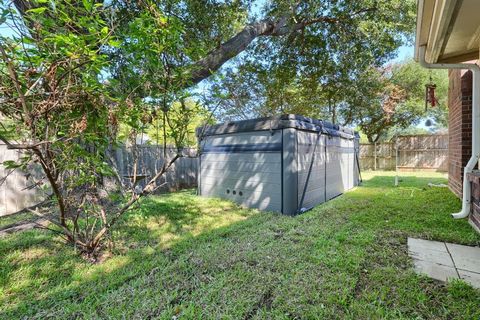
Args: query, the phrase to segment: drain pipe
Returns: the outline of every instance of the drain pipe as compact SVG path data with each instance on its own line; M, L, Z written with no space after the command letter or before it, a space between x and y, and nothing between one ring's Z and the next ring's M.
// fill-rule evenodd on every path
M431 69L464 69L471 70L473 74L472 93L472 155L464 169L463 186L462 208L460 212L452 214L453 218L458 219L465 218L469 216L471 208L471 185L468 180L468 174L472 172L480 157L480 107L479 103L480 95L480 67L476 64L446 64L440 63L432 64L425 62L425 46L421 46L419 49L419 62L421 66Z

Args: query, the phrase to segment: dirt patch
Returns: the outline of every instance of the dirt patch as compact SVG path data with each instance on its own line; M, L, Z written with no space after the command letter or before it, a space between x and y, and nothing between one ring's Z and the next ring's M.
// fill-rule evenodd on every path
M266 292L265 291L257 302L244 317L245 320L252 319L255 314L256 314L259 309L265 308L267 311L271 309L272 304L273 300L272 290L270 287Z

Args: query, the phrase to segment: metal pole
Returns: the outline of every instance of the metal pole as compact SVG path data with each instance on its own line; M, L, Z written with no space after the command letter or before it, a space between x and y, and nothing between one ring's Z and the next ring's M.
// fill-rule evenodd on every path
M399 186L398 185L398 158L399 154L398 145L398 137L396 134L395 139L395 158L396 170L395 183L395 187Z

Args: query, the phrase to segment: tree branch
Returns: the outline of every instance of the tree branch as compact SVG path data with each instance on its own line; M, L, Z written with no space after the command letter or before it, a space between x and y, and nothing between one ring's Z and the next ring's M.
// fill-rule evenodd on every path
M230 39L222 44L216 49L207 54L205 57L194 64L189 78L188 85L194 85L207 78L216 71L226 62L245 50L250 43L257 38L263 36L282 36L304 28L308 25L324 22L325 23L337 23L338 19L327 17L321 17L311 21L307 21L290 25L288 23L290 16L284 16L276 21L268 20L262 20L246 26L245 28Z
M220 47L210 52L202 59L194 63L191 69L192 70L187 85L194 85L207 78L216 71L226 62L245 50L249 44L259 37L266 36L277 37L286 35L304 29L308 26L321 23L336 24L362 14L375 11L377 7L371 7L362 9L352 13L347 17L333 17L323 16L290 24L289 23L292 14L286 15L275 21L268 19L259 21L246 26L245 28L230 39L220 45Z

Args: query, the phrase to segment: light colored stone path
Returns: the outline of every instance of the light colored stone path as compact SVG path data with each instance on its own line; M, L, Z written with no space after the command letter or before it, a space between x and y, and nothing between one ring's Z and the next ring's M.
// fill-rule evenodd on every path
M480 289L480 247L473 247L449 243L412 238L408 238L408 247L409 255L413 258L416 272L420 274L425 274L430 277L442 281L447 281L451 279L462 279L474 287Z

